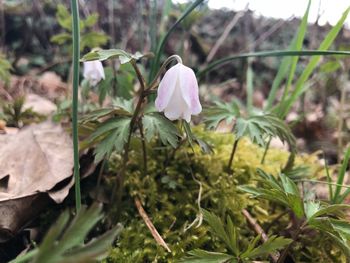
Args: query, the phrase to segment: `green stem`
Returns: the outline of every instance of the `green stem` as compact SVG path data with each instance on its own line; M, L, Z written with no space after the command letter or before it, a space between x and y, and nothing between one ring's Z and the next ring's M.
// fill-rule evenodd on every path
M80 175L79 172L79 152L78 129L78 97L79 75L79 66L80 48L79 44L80 40L79 26L79 18L78 5L77 0L71 0L72 18L72 22L73 26L72 30L73 40L73 59L72 57L73 65L73 98L72 105L73 105L72 114L73 141L74 161L74 169L75 191L75 197L76 209L77 213L80 210L81 204Z
M228 164L228 170L231 174L232 172L232 170L231 169L235 153L236 152L239 140L240 139L235 139L232 150Z
M125 172L127 167L127 163L129 159L129 151L131 139L134 128L137 123L142 107L145 96L146 86L145 81L135 61L131 61L131 65L132 65L135 71L141 87L140 94L134 113L130 122L129 133L127 141L125 144L123 157L122 166L116 180L115 186L114 186L111 199L111 204L116 203L117 209L117 218L118 220L121 213L121 204L123 192L123 188L125 177Z
M142 148L143 156L144 172L144 176L148 175L147 174L147 157L146 140L144 134L142 121L141 121L137 124L139 124L139 129L141 137Z
M266 144L265 148L261 162L261 164L264 164L267 153L272 139L272 137L270 137L270 138L267 144Z

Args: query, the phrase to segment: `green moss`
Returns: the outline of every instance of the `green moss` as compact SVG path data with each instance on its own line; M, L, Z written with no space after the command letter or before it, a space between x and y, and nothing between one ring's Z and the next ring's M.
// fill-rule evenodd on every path
M153 146L156 150L148 149L148 175L142 175L142 151L134 150L130 153L130 162L125 184L127 189L123 209L123 221L125 229L105 262L174 262L181 258L190 250L200 248L212 251L225 251L224 246L209 234L207 225L203 224L199 226L195 225L185 231L188 226L194 221L199 212L197 202L200 186L198 182L200 182L202 189L201 207L209 210L220 216L224 217L229 214L240 228L240 236L243 242L248 242L255 235L246 224L241 212L242 208L249 207L262 224L269 222L281 212L281 208L272 205L265 201L257 201L237 191L236 186L253 182L256 177L256 169L261 168L267 172L277 174L286 163L289 153L285 151L274 149L269 150L264 165L260 164L264 150L244 139L239 142L238 149L233 164L233 175L227 175L226 170L233 143L233 135L210 132L198 128L194 131L199 137L214 146L214 154L203 154L198 147L192 148L188 146L182 147L174 153L172 149ZM172 251L170 254L157 244L135 208L133 199L136 195L142 200L144 207L153 223ZM296 162L298 164L306 164L310 167L309 172L315 175L319 170L316 156L298 156ZM133 141L133 149L140 149L139 142ZM115 173L118 168L117 166L111 166L111 170Z

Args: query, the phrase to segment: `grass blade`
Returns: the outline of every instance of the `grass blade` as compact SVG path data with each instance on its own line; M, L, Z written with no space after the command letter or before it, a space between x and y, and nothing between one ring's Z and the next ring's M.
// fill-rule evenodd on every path
M294 90L288 99L284 102L282 101L279 108L281 118L284 118L294 103L300 96L301 94L305 92L304 86L306 81L307 81L314 70L316 68L321 57L318 55L312 57L309 63L297 81ZM337 23L331 30L320 45L318 50L323 51L328 50L331 45L340 31L350 11L350 6L343 14L339 21Z
M347 169L350 157L350 147L349 147L346 152L344 158L338 177L337 182L338 185L342 185L343 183L346 171L346 169ZM341 187L337 186L335 190L335 192L333 198L334 201L338 201L337 200L339 196L341 191ZM344 192L345 194L348 190L349 192L349 189L345 192ZM345 199L345 198L346 197L342 198Z
M277 91L281 84L283 80L286 76L291 64L295 64L296 66L299 57L296 57L292 59L292 57L284 57L282 61L276 76L273 82L272 87L269 94L266 107L266 110L269 110L272 106L273 102L275 99ZM307 9L303 17L299 28L290 45L289 50L301 50L305 34L307 27L307 22L311 1L309 1ZM289 83L291 77L294 76L295 68L293 70L291 69L288 81Z
M296 37L295 49L297 50L301 50L303 45L304 39L308 24L308 18L311 2L310 0L309 0L308 4L307 9L304 16L303 17L301 24ZM290 68L290 72L285 89L283 94L282 101L284 101L289 92L289 89L292 83L297 65L299 58L300 57L293 57L291 63Z
M296 56L318 56L343 55L350 56L350 51L320 50L304 50L300 51L294 50L278 50L274 51L264 51L248 53L244 53L231 56L217 60L211 63L203 69L197 72L197 78L201 78L207 73L214 69L225 65L233 61L238 59L242 59L252 57L283 57L287 56L291 57Z

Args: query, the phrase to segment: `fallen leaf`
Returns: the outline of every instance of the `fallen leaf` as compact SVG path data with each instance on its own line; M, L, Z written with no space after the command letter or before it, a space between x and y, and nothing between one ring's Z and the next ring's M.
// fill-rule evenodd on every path
M58 183L71 176L73 164L72 142L70 137L63 130L61 126L48 122L30 126L21 130L16 135L0 135L0 180L5 177L9 176L7 188L0 192L0 204L3 201L32 195L39 192L47 192L51 189ZM60 202L61 198L54 201Z

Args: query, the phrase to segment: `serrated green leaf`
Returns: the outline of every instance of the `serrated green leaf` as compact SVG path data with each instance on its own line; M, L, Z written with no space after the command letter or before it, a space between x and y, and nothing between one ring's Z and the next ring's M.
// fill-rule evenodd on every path
M123 150L124 145L127 141L129 135L131 118L120 117L116 117L108 120L97 128L96 130L88 139L89 143L95 142L99 142L95 150L95 162L99 162L105 157L110 155L113 150L119 153Z
M235 246L236 242L231 243L231 239L225 229L225 225L224 224L219 217L214 214L209 212L209 211L202 209L203 215L203 219L209 224L211 232L216 235L225 243L232 253L236 253L234 252L237 251L237 246Z
M282 237L272 236L270 238L259 246L250 251L245 252L240 256L244 259L245 258L254 259L264 255L272 253L277 251L278 250L283 248L292 242L292 241L293 240Z
M298 196L299 196L299 190L296 184L290 179L285 175L284 174L280 174L280 176L283 188L286 193L292 194Z
M115 239L121 232L124 228L120 225L117 225L112 229L106 232L102 235L97 238L92 240L87 244L85 246L76 248L64 254L64 263L83 263L88 262L92 259L101 260L107 256L108 256L109 248Z
M174 149L177 146L180 135L175 125L169 120L158 113L149 113L151 114L146 114L142 119L143 126L145 131L145 137L148 142L157 135L158 135L160 139L164 145L171 145Z
M180 262L193 263L223 263L230 262L234 263L238 261L232 256L227 254L215 252L211 252L199 249L196 249L191 251L187 253L193 257L189 257L182 260L180 260Z
M85 28L86 27L91 27L95 25L98 21L99 16L98 13L94 13L88 16L87 17L84 21Z
M101 210L101 206L95 204L88 208L82 207L71 223L67 226L69 219L69 215L68 211L64 212L60 217L56 224L49 230L42 242L38 247L24 255L18 257L10 262L15 263L29 262L36 263L46 262L55 263L75 263L96 262L96 260L101 260L103 256L107 255L108 250L115 238L120 233L121 228L118 226L107 232L101 236L92 240L85 246L83 242L93 227L102 217Z
M147 56L138 52L134 54L131 54L123 50L119 49L110 49L106 50L98 50L92 51L81 58L81 61L85 61L98 60L102 61L108 59L113 58L117 58L120 60L121 64L124 64L129 62L132 60L138 60L141 58Z
M329 205L325 207L320 208L317 212L313 214L311 218L308 220L311 220L318 217L323 216L327 214L332 214L342 212L346 209L350 209L350 205L342 204L337 204L333 205Z
M51 37L50 41L57 44L62 45L64 44L72 41L72 37L71 34L67 33L59 33L61 34L57 34Z
M316 201L312 200L309 200L304 203L305 214L308 219L312 218L313 215L320 210L320 203Z
M290 147L292 152L296 152L296 144L295 139L292 133L287 125L280 119L276 116L271 114L267 114L263 115L259 115L253 116L246 118L237 118L235 129L235 132L238 139L244 136L248 136L252 141L262 146L266 146L266 138L275 137L279 137L282 142L287 142Z
M132 99L128 100L121 98L119 98L119 97L112 101L113 106L121 109L124 110L129 113L132 114L134 110L134 108Z
M216 100L215 105L215 106L208 108L204 110L204 120L208 128L216 128L221 121L225 121L229 124L230 123L240 115L240 113L239 108L237 104L233 102L231 104L227 103L222 103Z

